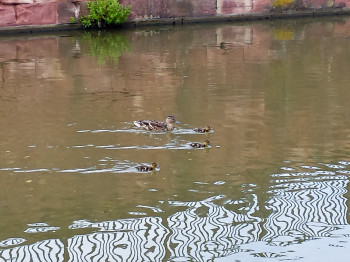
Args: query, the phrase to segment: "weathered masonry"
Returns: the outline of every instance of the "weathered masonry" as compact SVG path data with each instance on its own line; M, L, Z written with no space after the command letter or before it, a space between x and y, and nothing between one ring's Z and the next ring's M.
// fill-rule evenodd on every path
M293 11L293 13L303 12L312 10L316 11L320 10L324 12L341 12L350 10L350 0L119 0L123 5L132 5L132 11L129 20L138 21L162 19L194 18L209 17L218 17L230 15L258 15L269 14ZM0 27L31 25L41 25L62 24L71 22L78 19L82 15L87 13L85 0L0 0Z

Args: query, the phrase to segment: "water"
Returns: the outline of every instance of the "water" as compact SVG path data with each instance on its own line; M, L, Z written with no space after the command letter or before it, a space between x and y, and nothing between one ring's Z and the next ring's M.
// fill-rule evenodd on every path
M182 27L148 28L118 32L82 32L6 37L0 38L0 259L16 261L269 261L273 260L328 261L337 255L337 261L348 261L349 235L348 185L350 170L350 95L348 70L350 66L350 19L332 18L217 25L210 24ZM132 124L135 119L163 119L172 114L181 122L173 132L152 133L140 130ZM136 166L153 162L160 164L155 171L143 173L137 171ZM192 142L202 142L208 138L211 148L193 149L188 144ZM211 133L197 134L191 129L208 125L214 129Z

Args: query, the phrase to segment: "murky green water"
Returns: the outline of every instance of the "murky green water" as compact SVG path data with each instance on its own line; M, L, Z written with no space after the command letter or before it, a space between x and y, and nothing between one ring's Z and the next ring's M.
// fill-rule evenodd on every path
M117 32L82 32L0 38L0 260L21 261L280 261L286 260L309 261L329 261L337 254L337 261L348 261L349 236L348 185L350 169L350 18L329 18L240 24L203 25L171 28L156 28ZM181 122L173 132L149 133L134 126L133 120L156 119L164 121L167 115L173 115ZM159 170L147 173L136 172L136 165L159 163ZM191 149L189 142L202 142L209 139L212 146L207 149ZM214 129L210 134L197 134L191 129L208 125Z

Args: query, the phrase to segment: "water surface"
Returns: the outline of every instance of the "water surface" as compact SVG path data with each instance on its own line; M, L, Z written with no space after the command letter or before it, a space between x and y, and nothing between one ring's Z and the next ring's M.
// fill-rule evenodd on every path
M267 261L273 260L328 261L337 255L337 261L347 261L350 231L348 209L348 179L350 172L350 74L350 19L339 18L307 19L253 23L146 28L130 31L60 33L55 35L35 35L0 38L0 258L4 260L29 261ZM165 120L167 115L174 115L180 123L174 131L151 133L133 126L133 120L146 119ZM135 166L153 162L160 164L158 170L146 173L137 172ZM192 149L188 143L207 140L211 142L211 148ZM213 132L198 135L191 129L211 125Z

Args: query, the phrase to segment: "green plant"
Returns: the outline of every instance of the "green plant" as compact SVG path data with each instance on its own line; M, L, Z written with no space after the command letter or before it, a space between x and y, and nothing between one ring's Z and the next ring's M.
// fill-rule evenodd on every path
M131 6L124 6L119 3L118 0L93 0L87 2L87 6L89 13L87 16L81 16L80 21L84 27L105 27L109 25L114 25L119 24L127 20L127 18L131 11Z
M70 23L75 23L75 18L74 17L70 17Z

